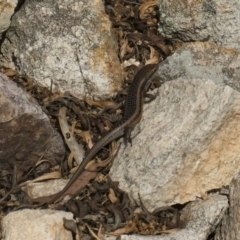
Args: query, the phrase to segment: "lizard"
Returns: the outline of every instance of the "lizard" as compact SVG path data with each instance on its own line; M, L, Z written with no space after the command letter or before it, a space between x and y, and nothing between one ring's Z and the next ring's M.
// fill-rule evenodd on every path
M143 110L144 98L146 92L146 88L150 83L154 74L157 71L159 64L147 64L137 72L130 87L126 98L123 117L120 121L115 124L112 130L103 137L88 151L83 160L78 167L76 171L73 176L62 190L60 191L53 197L52 202L56 201L67 191L78 178L84 170L87 165L95 156L102 148L109 144L114 140L118 139L124 135L129 136L133 128L140 122L142 115Z

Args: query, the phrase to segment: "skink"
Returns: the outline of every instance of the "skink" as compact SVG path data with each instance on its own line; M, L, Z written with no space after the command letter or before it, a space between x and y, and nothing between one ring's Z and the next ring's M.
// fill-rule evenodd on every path
M158 68L158 64L150 64L145 66L137 72L131 85L127 95L125 105L124 112L122 120L114 125L113 130L103 137L90 149L74 174L65 187L59 192L55 196L52 200L54 202L60 198L72 185L81 174L84 170L86 166L102 148L109 144L114 140L119 138L125 134L130 132L140 121L142 116L142 112L144 100L145 88L148 85Z

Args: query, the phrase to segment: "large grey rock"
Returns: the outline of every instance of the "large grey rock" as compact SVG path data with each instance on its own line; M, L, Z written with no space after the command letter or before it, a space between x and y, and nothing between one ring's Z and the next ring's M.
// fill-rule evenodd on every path
M223 85L219 85L210 79L178 79L174 81L167 82L159 89L159 96L152 102L144 107L143 119L140 123L141 132L135 136L137 132L133 133L133 140L132 147L122 147L115 160L112 168L110 174L113 179L120 182L120 188L126 191L137 201L139 193L146 207L151 210L164 205L181 204L194 200L198 197L205 197L206 192L214 189L221 188L222 185L228 185L233 177L240 169L240 150L239 146L240 142L240 93L228 86Z
M6 37L1 47L0 65L16 69L34 79L40 84L49 87L53 79L53 91L68 91L81 96L89 95L92 97L100 97L105 98L114 95L120 89L122 80L121 69L116 52L117 46L111 33L111 25L109 20L105 13L102 1L85 1L71 0L66 2L59 0L48 0L44 1L32 0L26 0L20 10L16 13L12 19L11 26L7 32Z
M4 75L0 73L0 161L0 169L8 169L12 171L12 167L16 166L19 172L25 171L36 164L36 163L42 156L54 164L56 164L56 160L60 161L63 159L65 152L63 141L59 133L56 132L51 125L49 120L45 113L43 113L40 107L25 91L20 88L12 81Z
M159 1L160 21L159 29L162 34L169 38L172 38L179 41L207 41L214 42L219 45L237 49L240 49L239 41L240 35L239 15L240 7L240 2L236 0L227 1L229 0L205 0L201 1L197 0L189 0L185 1L179 0L163 0Z

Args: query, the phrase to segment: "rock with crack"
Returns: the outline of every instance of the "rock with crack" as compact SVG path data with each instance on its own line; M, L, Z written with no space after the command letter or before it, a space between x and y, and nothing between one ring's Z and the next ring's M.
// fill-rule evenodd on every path
M57 164L56 161L60 161L63 159L65 152L63 141L59 133L56 132L51 125L49 120L45 113L41 110L40 106L23 90L20 88L12 81L2 74L0 74L0 154L0 165L1 169L6 169L12 171L12 167L17 167L19 174L34 166L42 156L53 164Z
M181 224L180 229L177 229L171 233L167 235L163 236L150 236L128 235L123 235L118 239L123 240L187 240L185 239L192 240L204 240L208 239L208 236L212 233L226 211L228 207L228 201L227 197L219 195L212 195L206 200L202 200L198 199L197 201L189 203L182 211L181 218Z
M104 11L103 1L73 1L66 3L59 0L48 0L39 2L38 0L26 0L19 11L13 16L11 25L1 46L1 52L0 65L12 68L25 73L40 84L48 88L53 80L53 91L70 91L79 96L86 96L106 98L114 95L120 90L122 78L122 74L120 64L115 50L117 46L113 36L111 34L111 24Z
M238 239L240 235L240 230L239 226L240 218L240 205L239 207L240 199L240 174L238 173L234 178L231 183L229 187L230 191L229 192L229 210L225 212L225 214L221 223L217 228L214 240L227 240Z
M182 78L167 82L159 89L159 97L144 107L143 119L140 124L141 131L136 137L136 130L133 134L133 139L132 146L125 149L122 147L117 157L111 170L111 178L120 182L120 187L127 192L137 201L139 193L145 205L150 211L160 206L176 204L178 203L182 204L196 199L196 197L205 197L206 192L215 189L221 188L222 185L228 185L233 177L240 169L240 150L239 146L240 142L240 93L228 86L216 84L212 79L189 79Z

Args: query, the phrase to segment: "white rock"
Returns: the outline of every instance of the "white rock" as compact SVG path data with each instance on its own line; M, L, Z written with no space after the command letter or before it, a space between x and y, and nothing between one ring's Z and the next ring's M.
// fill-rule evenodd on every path
M73 219L72 213L60 211L46 210L31 210L28 209L9 213L8 215L3 218L2 222L2 226L3 240L34 240L32 239L41 240L69 240L73 239L72 237L72 233L66 230L63 226L63 218L69 219L69 220Z

